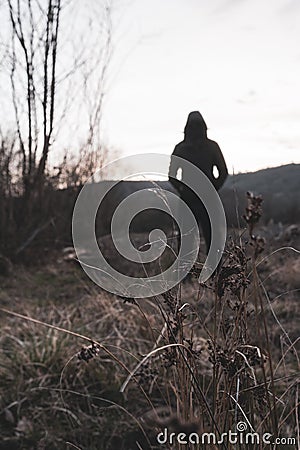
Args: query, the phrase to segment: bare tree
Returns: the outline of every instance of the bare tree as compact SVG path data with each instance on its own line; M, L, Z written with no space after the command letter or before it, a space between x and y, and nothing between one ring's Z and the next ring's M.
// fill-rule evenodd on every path
M51 196L44 195L50 183L51 189L67 185L78 186L92 174L96 167L101 167L107 155L107 150L102 143L100 126L107 73L111 55L111 44L112 28L110 0L83 0L79 2L72 0L4 0L0 5L2 28L0 32L0 89L5 89L4 99L8 116L1 115L2 144L0 141L0 170L5 170L5 183L0 181L0 212L5 214L8 196L22 197L20 201L13 202L21 212L4 221L3 230L13 229L12 222L16 220L16 239L12 238L15 246L31 240L37 230L44 230L44 224L48 224L50 219L59 214L56 210L56 205L50 205ZM10 189L17 180L18 190ZM26 225L24 226L24 214L26 214Z
M11 27L11 82L13 103L16 120L17 130L22 158L22 175L24 186L24 193L27 197L41 182L45 169L53 131L56 90L56 68L60 17L61 9L61 0L48 0L45 9L40 3L29 0L23 1L19 0L15 1L7 0L8 4ZM20 74L22 70L25 84L26 100L27 132L25 138L21 124L20 105L16 83L16 79ZM42 152L37 159L40 129L39 125L37 104L39 100L42 108L43 125L42 130ZM39 89L38 80L42 79L42 93Z
M68 0L49 0L42 2L38 0L7 0L11 36L8 50L12 99L17 133L22 163L22 173L24 197L31 198L34 193L40 191L47 164L50 149L62 123L67 122L66 115L80 97L86 109L86 130L80 146L85 148L89 163L101 160L100 143L100 122L104 92L104 84L111 53L111 7L107 2L101 1L102 14L96 9L100 2L90 2L85 8L90 5L89 32L94 29L94 40L79 43L74 31L70 39L66 29L74 19L70 10L79 8L78 4ZM64 47L68 38L77 47L72 55L68 55L67 62L64 66L62 52L68 53Z

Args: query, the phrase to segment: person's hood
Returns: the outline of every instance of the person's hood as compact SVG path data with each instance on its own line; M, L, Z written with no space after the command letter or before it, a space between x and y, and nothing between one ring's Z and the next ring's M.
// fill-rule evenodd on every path
M202 138L206 138L207 136L207 126L202 116L199 111L194 111L189 114L186 125L184 129L184 139L190 141L195 141Z

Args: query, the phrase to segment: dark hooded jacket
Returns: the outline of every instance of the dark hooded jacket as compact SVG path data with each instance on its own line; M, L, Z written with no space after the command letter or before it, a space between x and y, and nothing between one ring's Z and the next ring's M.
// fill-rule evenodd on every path
M184 131L184 140L176 145L172 155L180 157L190 162L198 167L210 179L217 191L220 189L226 180L228 173L225 161L220 148L217 143L207 138L207 126L202 116L197 110L189 114ZM184 186L175 179L180 165L178 165L171 156L171 162L169 170L169 178L173 185L180 190ZM214 166L216 166L220 175L216 179L213 173ZM186 174L182 173L182 178L183 184Z
M184 131L184 140L176 146L172 155L169 171L169 180L179 193L182 200L187 204L194 215L197 222L201 227L204 237L206 245L206 251L208 254L211 243L211 225L209 216L201 200L187 185L189 180L189 174L182 171L182 182L177 179L178 170L181 169L180 163L173 158L174 155L184 159L190 162L196 166L207 176L214 186L216 190L219 190L227 178L228 173L225 161L221 151L217 143L207 138L207 126L202 116L198 111L190 112ZM213 173L214 165L218 170L219 176L216 178Z

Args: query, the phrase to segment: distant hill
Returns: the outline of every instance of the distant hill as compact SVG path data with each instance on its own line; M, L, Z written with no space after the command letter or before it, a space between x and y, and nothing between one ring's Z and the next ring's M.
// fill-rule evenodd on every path
M278 167L265 169L249 173L243 173L229 176L220 192L226 214L228 226L235 226L243 223L243 216L246 205L246 192L250 191L263 196L263 215L260 223L266 224L271 220L285 224L300 223L300 164L291 164ZM169 181L120 181L115 187L111 188L115 181L103 181L90 188L97 190L98 194L104 189L108 189L109 193L106 197L104 202L100 208L98 216L98 229L100 234L110 234L110 221L115 209L119 203L134 192L140 189L152 188L157 186L170 191L175 192L174 188ZM155 209L150 209L136 217L132 224L132 231L139 232L153 229L158 224L166 227L170 226L168 216ZM140 206L141 211L144 206L143 201Z
M261 170L256 172L233 175L229 176L220 192L227 218L228 227L244 226L243 216L246 204L246 192L250 191L263 196L263 215L261 223L266 224L272 219L275 223L290 224L300 224L300 164L291 164L283 166ZM41 206L43 210L39 206L37 210L32 210L32 217L24 219L23 199L19 197L14 197L9 200L11 227L0 225L0 245L1 253L8 256L23 254L28 250L28 258L31 258L31 248L47 246L72 245L72 218L74 206L81 187L71 187L63 190L49 190ZM98 210L96 221L96 232L99 237L111 234L111 219L117 206L126 198L136 191L158 186L174 193L174 188L169 181L121 181L115 186L116 181L102 181L89 186L92 195L83 202L88 207L91 201L95 202L102 197L101 193L107 192ZM159 211L154 204L151 208L136 215L129 226L132 233L143 233L148 232L155 228L160 228L166 232L174 226L167 212ZM142 200L136 200L137 211L142 211L146 205ZM84 229L86 225L86 216L83 212L80 220ZM122 220L119 226L124 226ZM0 197L0 211L1 209L1 195Z
M226 214L228 225L235 227L242 224L246 205L246 192L250 191L263 196L263 215L260 223L266 224L271 220L285 224L300 223L300 164L290 164L283 166L261 170L250 173L243 173L229 176L220 192L220 196L222 200ZM107 180L90 185L86 192L87 198L83 203L88 208L91 204L91 199L99 199L107 192L99 208L97 216L97 234L102 236L110 233L111 221L113 214L120 202L138 190L158 187L176 193L175 187L168 181L113 181ZM147 204L148 209L134 218L130 228L133 233L148 232L159 226L167 229L172 227L172 222L167 214L160 211L153 206ZM136 197L135 203L137 210L142 211L145 207L143 198ZM82 220L84 224L86 214L82 214Z
M300 222L300 164L289 164L287 165L265 169L254 172L237 174L229 176L225 184L221 190L220 195L224 204L229 225L237 226L237 214L240 218L244 212L246 203L245 196L246 192L250 191L263 196L263 222L266 223L272 219L276 222L289 223L293 223Z

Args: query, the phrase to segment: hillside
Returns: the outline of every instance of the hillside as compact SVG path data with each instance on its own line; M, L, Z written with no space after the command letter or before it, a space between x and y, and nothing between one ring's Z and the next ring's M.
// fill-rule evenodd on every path
M229 226L238 226L242 219L246 203L246 192L250 191L263 196L263 213L264 223L268 223L271 219L275 222L288 224L300 222L300 201L299 197L300 183L300 164L289 164L289 165L261 170L256 172L230 175L220 193L224 206ZM99 198L103 196L103 192L107 191L98 213L98 224L97 229L99 235L105 235L110 233L110 224L111 218L116 208L125 198L142 189L149 189L157 187L176 193L173 185L167 181L121 181L117 183L113 181L103 181L90 186L87 195L93 198ZM132 232L142 232L149 231L159 225L165 227L170 227L171 223L168 216L155 208L155 197L154 199L153 208L141 213L133 220L131 227ZM138 210L142 211L145 205L142 199L137 198L135 204L139 205ZM84 202L89 206L90 202L88 199Z
M300 199L299 195L300 189L300 164L289 164L287 165L265 169L254 172L231 175L227 180L220 193L226 212L229 225L237 226L237 210L239 218L242 216L245 206L245 192L250 191L262 195L264 200L263 204L264 218L265 224L272 219L274 222L291 223L295 223L300 221Z
M9 212L5 220L5 214L0 214L0 250L2 254L12 257L16 255L24 257L24 249L29 250L29 260L32 248L52 247L54 242L57 247L72 245L71 230L72 212L81 187L75 187L62 190L51 189L47 191L46 196L41 204L37 208L32 210L24 225L24 206L22 197L11 198L7 204L0 199L0 210ZM235 227L243 224L243 216L246 199L246 192L250 191L263 196L263 224L267 224L271 220L276 223L289 224L300 223L300 164L290 164L284 166L266 169L255 172L233 175L229 176L220 194L226 212L228 227ZM150 181L120 181L113 187L116 181L102 181L89 186L88 191L93 194L91 198L98 199L107 192L97 214L97 236L102 236L110 234L110 223L113 213L121 201L138 190L158 186L164 189L174 192L173 186L167 181L154 182ZM131 231L135 233L148 232L155 228L170 228L172 222L166 213L157 210L153 207L137 215L131 223ZM139 210L143 210L145 205L142 201ZM90 206L90 200L86 200L86 206ZM83 223L87 215L83 214Z

